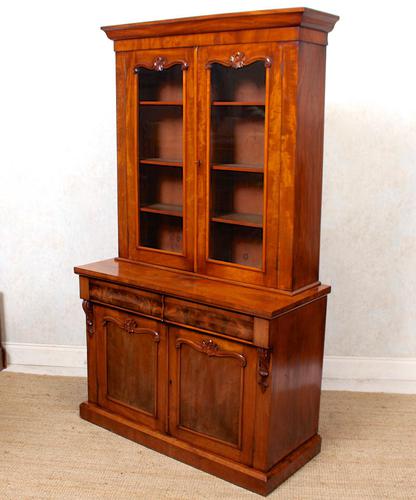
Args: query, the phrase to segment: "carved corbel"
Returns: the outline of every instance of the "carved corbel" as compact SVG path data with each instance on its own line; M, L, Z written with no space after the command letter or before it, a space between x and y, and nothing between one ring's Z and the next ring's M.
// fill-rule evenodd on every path
M86 320L87 332L90 337L94 334L94 324L93 309L93 305L90 301L86 300L83 300L82 305L82 307L84 311L86 316Z
M258 356L258 383L261 387L262 392L266 392L265 391L269 385L268 378L270 374L270 370L271 350L264 348L257 348Z

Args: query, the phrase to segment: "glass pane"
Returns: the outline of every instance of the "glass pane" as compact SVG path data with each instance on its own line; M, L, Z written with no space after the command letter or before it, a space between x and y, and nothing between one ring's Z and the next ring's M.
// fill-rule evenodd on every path
M212 92L213 101L234 101L255 102L261 104L265 104L265 70L264 61L259 61L238 69L229 67L225 67L219 64L213 64L211 72Z
M262 61L238 69L226 67L216 63L211 66L211 119L210 162L210 258L256 268L262 268L264 183L265 115L265 92L266 70Z
M183 219L182 215L183 197L183 108L182 102L183 72L179 64L170 68L159 71L140 69L138 76L139 99L138 122L138 155L139 203L140 219L139 244L146 247L178 253L182 252Z
M161 71L150 70L143 68L139 71L140 81L139 79L140 92L139 96L141 101L155 101L182 102L182 69L180 65L176 65L172 67Z
M263 168L264 156L264 125L265 111L264 106L257 106L233 105L225 106L212 106L211 119L211 161L213 165L231 164L251 166L259 168Z

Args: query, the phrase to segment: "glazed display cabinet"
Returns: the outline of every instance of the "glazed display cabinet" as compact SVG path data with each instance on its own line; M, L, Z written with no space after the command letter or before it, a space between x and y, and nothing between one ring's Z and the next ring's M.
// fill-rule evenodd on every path
M265 496L320 451L321 440L318 430L327 295L331 287L319 283L319 262L323 145L325 64L327 37L338 17L303 8L221 15L115 26L102 28L114 43L116 56L118 159L118 257L74 268L80 279L80 292L87 321L88 373L88 401L81 404L81 417L156 450Z

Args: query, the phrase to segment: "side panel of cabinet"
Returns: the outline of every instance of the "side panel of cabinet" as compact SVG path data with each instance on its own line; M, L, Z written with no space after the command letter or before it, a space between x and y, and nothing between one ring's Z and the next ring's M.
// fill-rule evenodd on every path
M272 287L276 286L278 239L278 197L281 141L281 66L282 48L277 44L253 44L247 45L227 45L204 47L198 50L198 157L199 161L198 182L198 209L200 229L198 233L198 272L222 278Z
M297 112L298 116L296 169L297 169L295 222L295 236L293 289L298 289L319 281L320 238L323 162L324 118L325 71L326 47L307 43L301 43L299 49L299 79Z
M195 102L194 95L195 77L194 50L189 48L127 52L117 56L118 137L119 175L119 236L120 257L179 269L194 270L195 182L195 141L194 137L195 123Z
M325 46L306 43L294 44L284 44L283 53L283 63L284 73L282 85L283 92L282 113L282 150L281 177L279 197L279 239L278 262L278 288L290 291L300 289L318 282L320 239L322 181L325 74Z
M171 327L169 333L169 428L172 435L199 447L247 464L251 464L254 426L256 379L256 350L250 347L216 338L212 338L183 329Z
M97 350L98 396L98 404L107 409L155 429L163 430L166 412L167 380L167 360L165 328L159 322L107 308L94 305L94 319Z
M272 348L270 354L264 361L265 389L257 393L256 432L256 451L253 465L260 470L268 470L289 453L317 434L318 428L322 375L326 310L327 298L324 297L296 309L273 320L272 327ZM261 408L269 409L261 412Z

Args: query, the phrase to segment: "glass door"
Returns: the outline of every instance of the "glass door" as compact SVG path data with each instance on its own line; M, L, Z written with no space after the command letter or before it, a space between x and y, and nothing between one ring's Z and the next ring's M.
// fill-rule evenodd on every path
M192 193L194 189L192 168L193 140L193 104L192 100L193 70L193 52L186 50L148 51L134 53L130 63L130 69L133 75L128 105L129 109L127 130L131 133L128 157L128 183L129 253L131 259L185 269L193 269L193 220Z
M270 73L273 63L271 45L254 44L241 48L224 46L202 49L199 55L199 70L204 76L200 91L205 105L201 112L205 114L205 127L200 137L201 149L200 155L204 159L202 173L204 178L205 210L205 230L198 247L205 255L202 266L207 273L221 277L260 284L267 284L266 276L267 222L267 197L269 106L271 79Z

